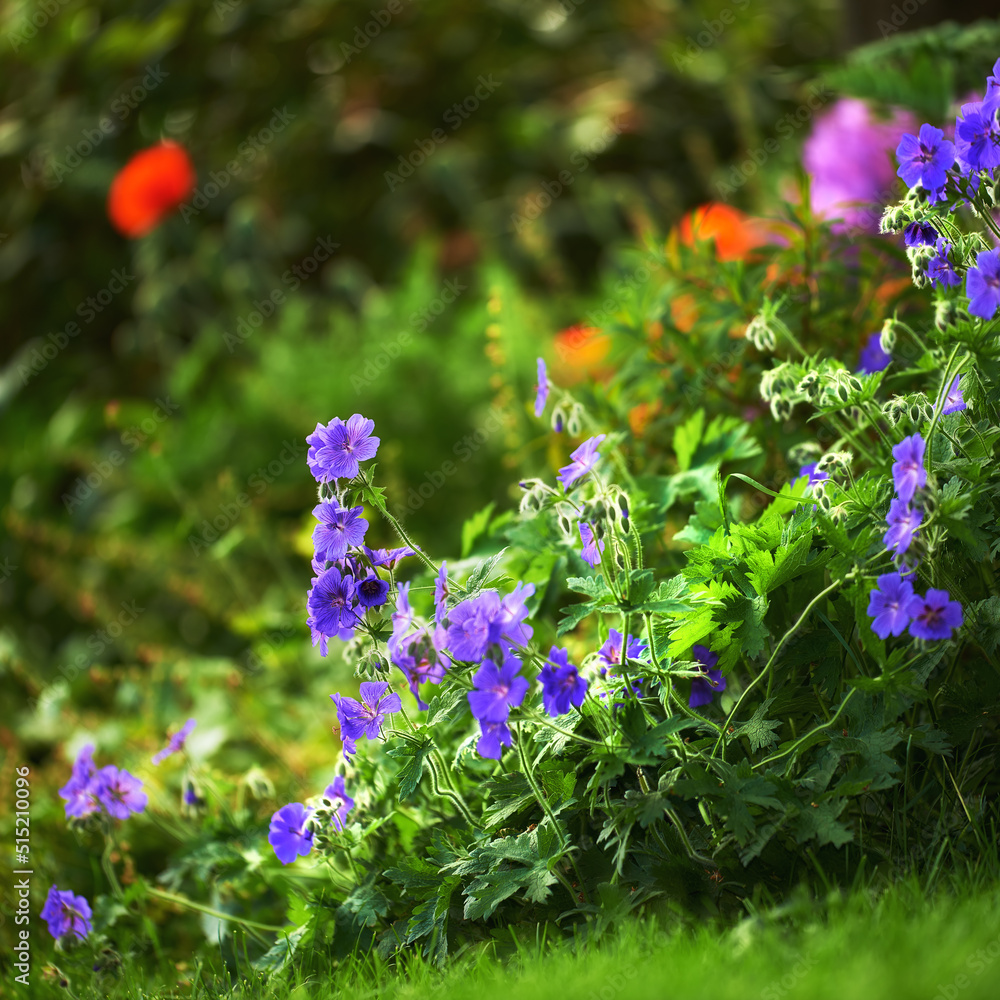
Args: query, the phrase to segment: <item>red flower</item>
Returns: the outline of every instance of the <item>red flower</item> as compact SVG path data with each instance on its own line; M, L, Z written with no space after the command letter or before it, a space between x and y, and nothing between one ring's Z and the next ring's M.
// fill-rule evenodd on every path
M118 172L110 187L107 206L110 220L119 232L128 237L143 236L155 228L164 217L186 199L194 188L196 177L189 156L183 148L175 143L166 141L139 152Z

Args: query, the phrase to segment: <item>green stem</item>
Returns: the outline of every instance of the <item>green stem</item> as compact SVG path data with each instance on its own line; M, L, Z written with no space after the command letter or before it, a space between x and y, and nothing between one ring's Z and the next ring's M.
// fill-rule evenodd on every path
M280 933L284 928L277 926L265 924L220 911L175 894L151 887L147 887L148 894L154 897L180 905L185 907L223 920L235 922L244 926L266 931Z
M835 714L826 722L817 726L797 740L789 747L762 760L755 764L751 765L752 769L762 767L795 752L798 747L815 733L828 728L835 724L851 697L858 689L853 687L847 694Z
M763 669L747 686L741 694L728 717L712 751L712 756L716 755L724 736L724 732L728 730L744 699L758 682L767 674L784 645L799 628L815 605L853 576L853 571L848 576L831 584L818 594L806 607L796 622L781 638Z

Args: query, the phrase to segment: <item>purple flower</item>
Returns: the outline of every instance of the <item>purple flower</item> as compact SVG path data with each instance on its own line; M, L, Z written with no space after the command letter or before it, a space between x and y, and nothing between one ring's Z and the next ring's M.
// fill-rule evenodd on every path
M871 627L879 638L886 639L889 635L898 636L906 629L911 617L907 607L913 597L913 585L896 572L880 575L877 579L877 588L871 591L867 614L874 619Z
M491 626L500 609L500 600L498 595L491 590L461 602L452 609L449 615L449 626L447 632L448 647L454 658L471 662L479 662L484 656L491 637Z
M910 188L920 185L929 192L936 193L946 184L947 170L953 165L955 158L955 148L953 143L945 139L942 131L929 124L922 124L919 130L919 136L908 133L904 134L895 152L900 163L897 174Z
M935 245L939 237L938 231L929 223L916 221L909 224L904 230L904 242L907 247L913 247L925 245Z
M444 677L447 669L447 663L442 655L447 633L441 628L436 628L433 633L421 630L403 639L389 649L393 662L404 673L420 710L426 710L428 706L419 696L419 686L424 683L439 684Z
M270 823L268 842L283 865L291 864L299 856L308 855L312 849L313 831L306 826L312 811L300 803L296 802L282 807L273 814Z
M882 204L889 200L895 183L895 164L891 155L897 144L900 132L916 130L917 122L909 113L896 110L890 120L883 122L877 120L863 101L847 98L836 101L830 110L818 118L803 148L803 164L811 179L810 200L813 212L821 218L842 218L831 227L837 232L861 230L877 233Z
M92 910L86 899L82 896L75 895L69 890L61 891L54 884L50 889L40 915L47 922L49 931L56 940L70 933L79 940L84 939L91 931Z
M492 660L486 659L473 678L473 682L475 690L468 692L467 696L473 716L478 720L484 722L502 722L508 719L510 708L519 706L522 702L529 685L528 679L518 675L522 664L516 657L508 656L502 667L498 667Z
M899 499L908 504L917 489L926 486L927 476L923 463L924 457L925 443L920 433L914 433L893 447L892 452L895 461L892 468L895 489Z
M312 539L318 561L344 559L350 546L358 546L362 544L368 527L368 521L360 516L363 506L347 509L334 502L322 502L313 509L313 513L320 523L314 527Z
M123 820L133 813L140 813L144 811L149 797L142 791L142 781L128 772L112 765L108 765L98 771L95 780L97 784L97 797L107 812L114 818Z
M320 482L341 478L352 479L359 474L359 463L375 457L380 441L379 437L372 437L375 422L356 413L345 422L336 417L325 427L319 424L306 440L310 447L307 453L307 463L314 478Z
M534 584L525 584L519 581L513 591L503 597L499 613L494 622L494 629L491 635L491 642L505 641L522 646L526 645L533 635L533 628L524 622L530 613L525 600L534 595L535 589Z
M1000 249L978 252L975 266L968 269L966 279L966 293L969 299L969 313L988 321L994 316L1000 304Z
M512 746L512 734L506 722L489 722L480 720L481 737L477 743L477 751L482 757L497 760L501 759L501 746Z
M907 615L913 620L909 622L909 633L917 638L930 640L951 638L952 630L961 627L963 620L962 606L959 602L951 600L949 591L930 588L924 598L916 594L910 598L906 608Z
M942 393L943 399L940 395L936 402L936 406L943 403L942 415L948 415L966 409L967 405L964 399L960 386L960 375L956 375L949 388L947 393Z
M917 529L922 522L923 516L922 511L918 508L912 508L904 501L900 499L892 499L886 520L889 527L884 536L883 541L887 548L899 556L903 555L908 549L911 544Z
M873 374L883 370L890 364L892 357L881 348L879 332L873 332L867 339L860 353L858 366L856 371L865 374Z
M584 546L581 555L582 559L594 568L602 561L600 553L604 551L605 545L604 541L596 539L591 525L587 522L580 521L578 525L582 541Z
M488 591L459 603L449 613L447 636L448 647L455 658L471 662L479 662L486 654L487 646L508 644L525 645L534 632L524 621L528 614L525 598L534 595L534 585L519 583L514 590L501 600L496 592Z
M956 120L956 155L971 170L991 170L1000 164L1000 131L997 126L996 115L998 104L998 95L994 93L984 101L962 105L962 117Z
M73 766L70 780L57 793L66 800L65 813L66 817L83 817L99 811L101 804L97 796L97 784L94 780L96 769L93 759L94 746L89 744L82 748Z
M571 454L572 463L561 468L557 477L562 483L564 488L568 490L571 484L594 469L600 457L597 448L605 438L605 433L590 438L584 442L575 450Z
M716 669L719 657L707 647L701 644L695 644L692 650L693 656L702 668L704 676L693 678L689 700L689 707L696 708L711 703L715 693L724 691L726 687L726 682L720 669Z
M389 582L380 579L373 573L356 584L355 593L361 606L366 607L380 607L387 602L389 590Z
M394 571L402 559L416 554L414 550L407 546L389 549L382 548L378 549L372 549L363 545L363 550L371 563L372 567L386 566L390 571Z
M444 560L435 582L434 598L435 610L435 620L438 625L443 625L447 618L447 600L451 593L447 576L447 564Z
M622 634L613 628L609 632L609 637L599 650L598 655L608 667L620 666L622 662ZM630 634L626 644L626 658L633 659L639 659L648 651L648 647Z
M338 774L332 783L328 785L323 794L325 798L331 801L334 812L332 822L338 831L342 831L346 823L347 813L353 809L355 800L346 794L344 777Z
M547 377L547 372L545 362L540 356L537 360L537 372L536 395L534 407L534 416L541 417L546 403L549 392L549 383Z
M185 744L187 738L196 725L196 719L190 718L178 732L171 736L166 747L154 755L152 759L153 764L158 766L161 762L169 756L182 750Z
M337 706L341 732L351 739L356 740L363 736L371 740L378 737L386 716L401 710L401 699L397 693L385 694L390 686L385 682L365 682L360 685L361 702L338 693L331 696Z
M357 616L353 608L353 600L355 596L355 585L352 576L342 576L338 568L332 567L320 575L309 592L307 598L307 608L309 613L308 624L324 636L340 638L346 640L352 638Z
M552 646L546 664L537 677L543 688L543 706L550 716L555 717L568 713L571 704L578 708L582 705L589 683L579 675L577 667L568 662L568 651Z
M935 244L936 254L927 262L927 276L936 287L953 287L960 284L961 280L949 255L952 247L951 243L940 237Z
M814 462L801 466L797 477L808 476L808 481L807 485L811 486L818 482L829 480L828 474L824 471L817 469L818 463Z

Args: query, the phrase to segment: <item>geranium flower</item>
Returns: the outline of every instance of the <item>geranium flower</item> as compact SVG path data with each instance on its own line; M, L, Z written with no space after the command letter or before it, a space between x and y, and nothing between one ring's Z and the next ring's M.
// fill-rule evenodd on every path
M313 844L313 831L306 826L312 811L302 804L297 802L283 806L274 813L270 822L268 842L283 865L291 864L298 856L306 856L311 852Z
M80 940L84 939L91 931L92 910L84 896L75 895L69 890L59 890L54 884L50 889L40 916L47 922L50 933L57 939L69 934Z
M720 670L716 668L719 657L707 647L701 644L695 644L692 650L693 656L702 668L704 676L692 680L689 702L689 707L694 708L711 703L715 693L723 692L726 688L726 682Z
M874 619L871 627L879 638L886 639L889 635L898 636L909 626L911 615L907 608L913 596L913 585L896 572L880 575L877 579L877 587L871 591L867 614Z
M962 605L958 602L950 599L950 593L945 590L931 588L927 591L926 596L914 595L909 601L905 612L913 619L909 623L909 632L915 637L928 640L950 639L953 630L960 627L963 622Z

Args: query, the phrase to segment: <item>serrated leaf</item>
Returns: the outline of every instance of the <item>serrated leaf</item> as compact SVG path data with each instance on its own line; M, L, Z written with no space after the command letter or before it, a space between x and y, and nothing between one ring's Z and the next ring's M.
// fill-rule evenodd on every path
M404 762L397 776L399 787L399 800L402 801L411 796L418 786L423 772L424 761L436 746L429 737L415 737L411 736L386 750L387 755Z
M780 721L766 719L766 711L774 701L773 697L765 699L748 722L738 727L730 738L734 740L746 736L749 740L752 752L756 752L766 746L770 746L778 741L773 731L781 726Z
M489 579L493 572L504 556L507 551L507 546L495 554L477 563L464 586L466 591L472 593L482 588Z

